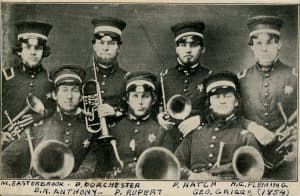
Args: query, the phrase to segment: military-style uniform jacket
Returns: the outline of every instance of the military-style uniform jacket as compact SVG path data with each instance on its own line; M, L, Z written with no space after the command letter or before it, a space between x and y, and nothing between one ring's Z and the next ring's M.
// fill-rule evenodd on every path
M100 86L102 99L103 99L103 103L106 103L110 105L115 108L115 111L120 111L118 112L124 113L124 107L125 107L122 103L122 98L125 91L125 84L124 77L127 72L119 66L117 62L115 62L117 63L113 66L107 69L100 68L99 66L96 66L97 74L97 78ZM86 69L87 76L85 80L94 79L94 73L93 66L92 66ZM108 122L114 121L117 119L111 118L107 118Z
M125 173L121 175L125 177L135 177L134 168L135 170L135 165L141 153L145 150L150 147L157 146L161 145L164 135L165 131L159 126L159 124L148 116L144 118L140 119L136 119L135 117L131 116L132 117L127 116L117 123L115 127L111 128L111 135L115 136L117 141L117 146L121 160L123 161L126 169Z
M278 108L277 103L281 103L284 111L288 118L297 108L297 80L295 68L292 68L284 64L278 60L272 67L269 71L263 71L260 66L257 64L245 70L239 74L240 81L241 87L241 92L243 108L243 112L246 118L266 127L267 128L272 131L274 131L283 124L284 120Z
M48 73L41 65L35 69L31 69L27 68L22 63L19 66L3 71L2 84L2 125L5 126L9 122L3 112L6 110L11 118L14 118L25 106L25 101L28 94L31 93L41 99L48 111L47 116L51 116L55 110L56 104L54 100L50 96L51 87L50 83L48 79Z
M241 125L240 121L234 117L228 118L225 120L219 120L211 124L202 125L186 137L184 138L182 142L177 149L175 153L181 164L196 173L208 170L216 163L219 151L220 143L221 141L225 143L223 150L221 161L221 165L231 162L234 152L240 147L246 145L253 146L258 149L259 148L255 138L249 131L243 129Z
M96 156L91 148L91 146L93 135L86 130L82 115L70 116L63 115L56 111L51 118L47 119L40 125L33 127L31 134L33 137L33 149L40 143L47 140L57 140L65 143L70 148L73 153L75 160L74 168L71 174L66 178L86 178L90 177L94 171L96 163ZM19 178L27 172L29 167L31 158L26 136L23 132L22 138L10 144L2 153L2 176L8 178Z
M167 101L174 95L178 94L186 96L191 100L193 109L192 114L197 114L201 113L201 106L203 106L203 104L201 104L201 98L203 95L203 91L202 93L203 87L202 82L211 72L211 71L203 67L199 64L196 67L188 69L183 67L182 65L178 64L178 65L169 69L168 69L167 73L164 77L164 86L165 90L166 100Z

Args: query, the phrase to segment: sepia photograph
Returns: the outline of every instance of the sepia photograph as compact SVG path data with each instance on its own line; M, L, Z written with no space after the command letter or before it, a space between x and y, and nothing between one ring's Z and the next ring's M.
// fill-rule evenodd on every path
M0 195L204 195L300 195L300 190L292 190L298 183L298 129L299 15L299 4L254 4L146 3L67 2L63 3L39 2L17 2L1 1L1 126Z

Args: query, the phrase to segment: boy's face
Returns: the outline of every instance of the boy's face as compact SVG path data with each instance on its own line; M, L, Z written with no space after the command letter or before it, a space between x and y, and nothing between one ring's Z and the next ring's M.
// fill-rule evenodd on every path
M191 66L194 65L199 62L200 56L203 51L204 53L204 49L201 47L199 42L195 40L194 40L192 36L187 36L183 38L182 38L181 42L180 40L176 48L176 52L180 61L185 65Z
M129 110L131 113L132 114L137 117L141 117L146 116L150 112L152 104L152 97L151 92L140 92L132 91L134 92L129 92L128 99L128 101L127 102L129 106Z
M238 102L233 92L227 92L223 93L220 93L210 96L209 101L210 99L210 108L215 114L223 116L227 116L233 113L235 107L238 106Z
M278 55L279 51L281 47L281 44L280 39L276 44L275 38L272 36L271 38L270 34L266 33L258 33L256 38L252 38L253 42L253 44L251 47L254 53L256 61L261 65L264 66L268 66L272 64L276 59Z
M101 64L105 65L109 65L116 59L119 52L119 46L117 41L112 39L110 36L104 36L101 40L97 39L93 46L93 48Z
M61 84L63 85L58 86L56 92L54 96L54 98L56 101L58 106L62 112L67 113L71 113L76 112L77 109L81 101L81 94L80 87L77 85L67 85Z
M38 44L38 40L34 38L29 38L27 42L28 43L21 43L22 51L17 53L21 58L24 63L28 66L32 68L39 66L40 62L42 61L43 51L43 46Z

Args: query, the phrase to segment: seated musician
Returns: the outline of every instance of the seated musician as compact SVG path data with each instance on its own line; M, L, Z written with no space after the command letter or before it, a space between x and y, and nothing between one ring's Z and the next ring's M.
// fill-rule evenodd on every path
M206 119L207 123L200 126L190 134L184 138L184 139L177 149L175 153L180 162L182 167L192 171L188 179L206 180L211 179L216 179L208 172L217 164L223 165L232 162L233 154L239 147L247 145L259 148L255 138L249 131L243 129L241 118L240 102L238 80L235 74L228 72L224 72L211 75L204 80L204 88L206 95L206 106L207 114ZM223 150L219 150L223 142ZM219 156L219 163L217 160Z
M163 131L157 122L150 118L151 109L156 100L155 87L156 76L150 72L142 71L130 73L125 76L126 84L126 93L125 97L128 107L127 116L125 117L113 127L110 130L111 135L116 137L118 151L124 166L118 175L112 177L123 178L135 178L135 166L140 154L147 148L160 145L165 131ZM102 177L97 171L95 177ZM113 165L120 168L117 162ZM102 167L98 160L97 166ZM110 175L105 177L111 177ZM112 156L113 160L114 156Z
M2 178L21 178L28 174L35 178L37 174L34 170L28 171L32 157L29 146L28 140L32 140L33 150L42 142L49 140L56 140L65 144L72 152L74 156L74 166L71 174L66 177L67 179L74 178L89 178L94 171L96 160L95 154L90 149L93 135L86 130L83 116L79 107L81 100L81 87L85 74L84 70L77 66L71 65L65 65L57 68L49 75L54 82L54 91L51 93L57 104L57 111L49 118L43 121L43 123L32 128L30 132L31 138L28 138L24 131L22 134L20 139L13 142L3 151L1 157L2 165L0 174ZM49 161L50 166L57 164L54 160L58 157L52 157L49 153L49 160L53 160L53 164Z

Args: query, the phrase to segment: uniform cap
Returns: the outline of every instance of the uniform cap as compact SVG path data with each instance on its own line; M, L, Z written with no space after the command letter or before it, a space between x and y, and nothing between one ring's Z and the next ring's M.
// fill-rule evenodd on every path
M208 76L203 82L204 88L206 93L209 94L215 94L217 91L222 90L234 91L239 93L239 85L237 75L231 72L221 72L219 73L213 74Z
M136 72L128 73L129 74L125 75L126 85L126 91L133 86L137 86L135 90L138 92L144 92L145 90L145 86L151 87L152 91L156 90L155 89L156 76L152 73L147 71L140 71Z
M39 38L46 40L48 39L49 32L51 31L52 27L52 25L47 23L35 21L18 21L17 23L16 21L17 36L18 40L20 39Z
M94 19L90 22L94 25L94 32L95 34L102 33L106 34L109 33L113 33L118 35L121 36L123 30L126 26L126 23L123 21L119 19L110 17L101 17L103 18Z
M205 28L205 24L201 21L188 21L186 22L178 23L172 26L171 29L175 37L175 42L176 42L180 39L185 36L192 36L192 35L201 37L203 40L204 38L203 32Z
M63 84L77 85L81 85L84 79L86 74L84 69L77 65L61 65L53 70L50 75L50 78L53 82L55 87L56 87Z
M250 37L255 34L263 32L266 33L270 33L280 35L280 30L282 26L283 22L279 17L275 16L271 16L259 15L261 16L257 16L249 18L247 24L249 30L250 36Z

